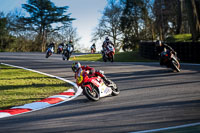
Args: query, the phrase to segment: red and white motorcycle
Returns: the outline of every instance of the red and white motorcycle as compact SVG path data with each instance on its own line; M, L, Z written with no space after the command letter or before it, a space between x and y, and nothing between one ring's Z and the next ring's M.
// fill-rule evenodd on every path
M82 70L77 74L77 76L76 81L77 85L81 87L83 89L83 93L88 99L93 101L97 101L102 97L108 96L110 95L115 96L119 94L119 90L116 85L115 83L110 80L111 84L107 85L106 85L101 77L97 76L98 77L89 77L88 74L90 72Z
M106 51L102 51L102 57L104 62L106 62L108 60L112 62L114 61L115 49L113 46L114 45L108 44L106 47Z

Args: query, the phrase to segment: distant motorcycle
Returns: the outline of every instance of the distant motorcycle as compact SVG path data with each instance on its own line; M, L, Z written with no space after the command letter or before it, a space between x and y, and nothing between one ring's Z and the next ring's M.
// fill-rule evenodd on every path
M53 49L54 48L50 47L46 50L46 58L50 57L53 53Z
M165 66L174 70L178 72L180 72L180 64L176 56L177 55L175 55L170 51L166 49L162 52L161 53L161 60L164 64Z
M105 51L102 51L102 57L104 62L108 61L106 60L113 62L114 61L115 49L113 46L114 45L108 44L106 48L107 49L105 53Z
M97 101L102 97L108 96L110 95L115 96L119 94L119 90L115 83L110 80L111 84L107 85L104 83L103 79L100 79L102 78L98 76L96 77L89 77L88 74L90 72L82 70L80 73L79 77L76 80L77 85L81 87L83 89L83 93L88 99L93 101Z
M91 46L91 53L95 53L96 52L96 48L93 46Z
M64 50L62 56L64 61L66 58L68 61L73 51L73 49L71 45L68 45L66 49Z
M58 54L62 53L63 49L63 46L61 45L59 45L57 50L57 54Z

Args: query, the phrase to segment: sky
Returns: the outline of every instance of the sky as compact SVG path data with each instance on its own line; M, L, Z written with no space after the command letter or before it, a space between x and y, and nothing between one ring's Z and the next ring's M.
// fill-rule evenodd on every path
M92 37L92 35L91 35L95 28L98 24L98 20L101 18L102 14L103 11L107 3L107 0L51 0L55 5L59 7L64 6L69 6L67 13L71 13L71 18L75 18L77 20L72 21L72 24L74 28L77 28L77 32L79 37L81 37L81 39L79 43L82 45L83 44L85 48L89 48L92 44L92 42L90 42ZM21 4L23 4L27 3L27 0L0 0L0 11L2 11L5 13L9 13L7 12L13 11L17 8L18 9L22 9L21 6L22 8ZM101 44L96 44L98 48Z

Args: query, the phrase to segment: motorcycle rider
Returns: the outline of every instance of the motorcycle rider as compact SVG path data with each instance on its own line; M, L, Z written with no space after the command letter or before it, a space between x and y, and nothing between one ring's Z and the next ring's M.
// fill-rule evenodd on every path
M52 52L53 53L54 53L55 45L56 44L52 41L47 47L47 49L50 48Z
M74 48L73 41L71 39L68 44L64 43L63 50L63 54L64 54L68 47L71 46L73 49L70 54L73 52Z
M95 70L94 68L90 67L87 65L88 66L84 65L86 66L81 66L80 62L74 62L72 65L72 70L75 74L75 79L77 79L80 75L83 69L84 70L86 71L89 70L89 75L88 73L89 77L98 76L100 76L107 85L111 84L110 83L110 82L103 73L105 73L103 71L99 70Z
M114 44L110 41L108 37L106 37L104 41L102 46L103 50L102 52L105 54L106 53L108 49L107 50L107 45L111 44L114 48Z
M164 64L161 58L161 54L164 50L165 52L165 49L171 51L168 53L170 55L172 54L170 52L172 52L176 57L177 54L174 50L173 48L166 44L161 42L162 41L158 40L156 42L156 49L155 50L158 55L159 55L160 59L160 64L161 66L164 65Z
M63 42L59 44L57 49L57 53L61 53L63 51L64 44L65 42L63 40ZM62 51L59 51L59 48L63 49L62 50Z
M94 42L93 45L91 47L91 52L94 48L94 53L96 50L96 46Z

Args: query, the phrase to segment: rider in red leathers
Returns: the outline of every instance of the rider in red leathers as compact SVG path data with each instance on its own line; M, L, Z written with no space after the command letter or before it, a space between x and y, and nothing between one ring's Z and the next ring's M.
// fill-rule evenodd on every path
M89 77L98 76L100 76L108 86L110 83L110 82L103 73L104 73L104 72L100 70L95 70L94 68L87 66L89 65L85 66L80 66L82 65L78 62L74 62L72 65L72 71L75 72L75 79L80 76L82 70L88 71L87 70L89 71L89 75L88 73Z

